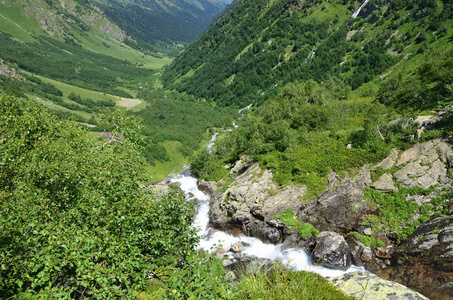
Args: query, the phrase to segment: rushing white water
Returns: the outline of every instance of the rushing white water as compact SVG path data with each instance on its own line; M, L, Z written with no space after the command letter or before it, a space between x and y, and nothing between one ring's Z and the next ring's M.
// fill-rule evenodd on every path
M361 10L369 1L370 0L365 0L357 10L353 13L351 17L355 19L359 14Z
M221 248L228 252L234 245L238 246L243 245L241 253L250 256L278 260L290 268L296 270L302 270L314 272L326 277L339 276L347 272L362 271L366 270L354 266L345 271L337 270L311 265L310 258L302 248L293 248L282 250L282 243L277 245L264 243L256 238L245 236L246 235L235 236L209 227L209 205L210 197L199 190L197 186L197 179L191 176L188 171L184 174L175 176L171 181L180 183L180 187L185 193L187 199L198 199L199 205L194 221L194 224L199 230L198 234L202 237L198 248L203 249L210 252L217 251ZM232 259L233 253L227 253Z
M217 136L220 133L216 133L212 135L211 139L206 147L206 148L210 154L211 152L212 154L212 148L216 140Z
M249 104L248 106L243 108L238 111L239 113L243 113L242 112L251 108L253 104Z

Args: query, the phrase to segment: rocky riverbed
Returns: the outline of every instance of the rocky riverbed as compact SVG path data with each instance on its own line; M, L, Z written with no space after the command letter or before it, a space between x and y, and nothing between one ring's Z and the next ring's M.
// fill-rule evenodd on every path
M199 182L199 188L211 195L210 210L211 223L215 228L239 230L247 235L256 237L267 243L283 243L284 247L298 246L307 250L320 265L345 270L352 264L363 266L382 277L405 285L420 292L431 299L453 299L453 228L451 191L453 186L453 146L447 141L438 139L423 143L418 143L404 151L392 150L389 156L375 166L364 165L354 176L341 177L334 173L330 174L326 191L314 200L308 202L303 200L306 192L305 187L290 186L282 188L274 184L272 171L262 169L245 157L230 167L230 175L234 180L225 191L218 189L215 182ZM364 197L364 189L371 189L384 194L397 192L401 189L415 189L419 189L424 192L406 195L405 201L415 203L416 207L411 218L407 223L419 222L422 224L407 238L401 239L399 233L386 231L384 227L379 233L364 221L370 216L379 216L380 206ZM272 218L277 214L287 210L292 210L297 218L312 225L321 232L318 237L303 238L280 221ZM357 234L379 241L379 246L367 246L357 238ZM420 222L422 216L429 220ZM426 210L430 211L427 218Z

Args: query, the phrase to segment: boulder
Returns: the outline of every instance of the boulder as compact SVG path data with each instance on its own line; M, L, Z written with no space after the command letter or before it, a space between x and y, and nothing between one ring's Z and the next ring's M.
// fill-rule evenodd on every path
M400 284L380 278L380 277L371 273L359 272L347 273L341 276L327 278L327 280L334 284L338 288L342 290L346 294L356 299L390 300L424 300L428 298Z
M272 272L274 265L274 261L269 259L260 258L252 257L240 257L233 261L229 261L223 264L226 269L235 273L235 278L242 278L246 275L255 274L267 274Z
M351 231L355 230L360 227L363 215L375 213L369 205L368 201L364 200L363 195L363 188L371 182L371 178L368 169L364 168L353 180L347 177L340 182L332 181L332 185L328 187L328 191L323 194L318 198L312 201L303 209L299 215L303 222L310 223L319 230L324 231L334 231L346 234Z
M242 174L243 173L252 165L252 160L248 157L245 155L243 156L242 156L240 160L236 161L235 165L234 166L230 171L230 175L233 177L235 177Z
M372 187L377 190L383 192L397 192L398 190L393 180L393 176L391 174L385 173L379 177L377 181L371 184L371 188Z
M325 267L337 269L346 270L351 264L349 249L348 245L345 240L342 236L334 232L321 232L316 240L316 244L315 248L313 252L313 259L315 263L319 263Z

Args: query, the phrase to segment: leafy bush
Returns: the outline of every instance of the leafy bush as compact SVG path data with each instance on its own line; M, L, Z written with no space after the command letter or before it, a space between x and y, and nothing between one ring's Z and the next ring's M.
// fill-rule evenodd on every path
M431 198L431 205L424 205L419 208L417 204L412 200L406 200L407 195L430 195L435 189L435 185L427 189L424 189L420 187L408 188L399 187L399 191L390 193L383 194L373 189L369 188L364 189L364 198L370 200L379 207L379 211L378 215L368 216L362 220L364 225L371 225L373 234L381 232L386 233L393 232L397 232L399 239L402 239L413 233L420 224L427 221L432 218L448 213L447 203L444 201L451 197L453 193L449 190L441 191L439 196ZM416 220L412 220L416 212L420 215ZM364 237L357 236L359 239Z
M111 139L98 141L88 137L85 132L70 121L59 121L39 104L2 96L0 100L0 197L1 201L0 214L0 298L40 295L44 298L85 298L106 299L131 297L133 292L145 289L149 273L160 266L185 259L197 242L195 231L191 227L193 212L192 203L186 201L182 193L173 191L163 197L157 197L151 192L140 188L144 165L140 147L139 123L117 112L111 115L107 121L115 124Z
M273 219L277 219L282 221L288 227L297 229L297 230L301 236L305 238L309 238L313 235L317 236L318 234L319 236L319 231L312 225L308 223L304 223L299 219L295 218L294 212L290 210L287 210L274 216Z
M385 245L384 241L378 240L373 236L369 236L363 235L357 232L352 232L351 234L356 237L361 242L366 246L369 247L384 247Z

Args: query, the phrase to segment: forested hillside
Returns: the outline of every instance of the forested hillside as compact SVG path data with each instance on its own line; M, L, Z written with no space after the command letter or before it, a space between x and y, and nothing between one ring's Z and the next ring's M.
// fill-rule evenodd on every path
M235 162L245 153L273 172L279 185L302 184L308 187L308 198L321 194L326 188L328 174L332 171L343 174L366 163L377 162L384 158L392 147L406 148L413 144L418 125L412 119L419 114L434 114L434 110L443 108L452 103L453 62L452 37L452 3L448 1L368 1L355 19L351 16L360 3L352 1L317 1L313 3L284 0L280 1L243 1L173 62L164 75L165 86L198 96L222 106L245 106L251 103L259 105L249 117L247 124L219 139L213 154L201 153L193 160L192 169L205 178L226 179L228 172L222 166ZM445 113L434 130L422 138L426 139L451 135L451 114Z
M93 0L91 1L104 11L106 15L127 31L136 40L165 49L180 49L188 43L196 39L207 27L211 21L212 17L219 12L225 7L225 1L210 0L190 1L186 0L166 1L146 0L148 1L115 1Z
M221 106L245 106L251 103L260 104L276 95L281 87L292 81L312 79L328 88L335 83L341 82L341 88L355 90L362 86L361 95L370 97L385 78L404 70L408 73L429 56L431 49L451 47L452 3L449 1L392 1L370 0L355 18L351 17L362 2L356 1L297 1L291 0L271 1L261 0L256 1L242 1L226 16L187 49L167 70L164 75L165 86L214 101Z

